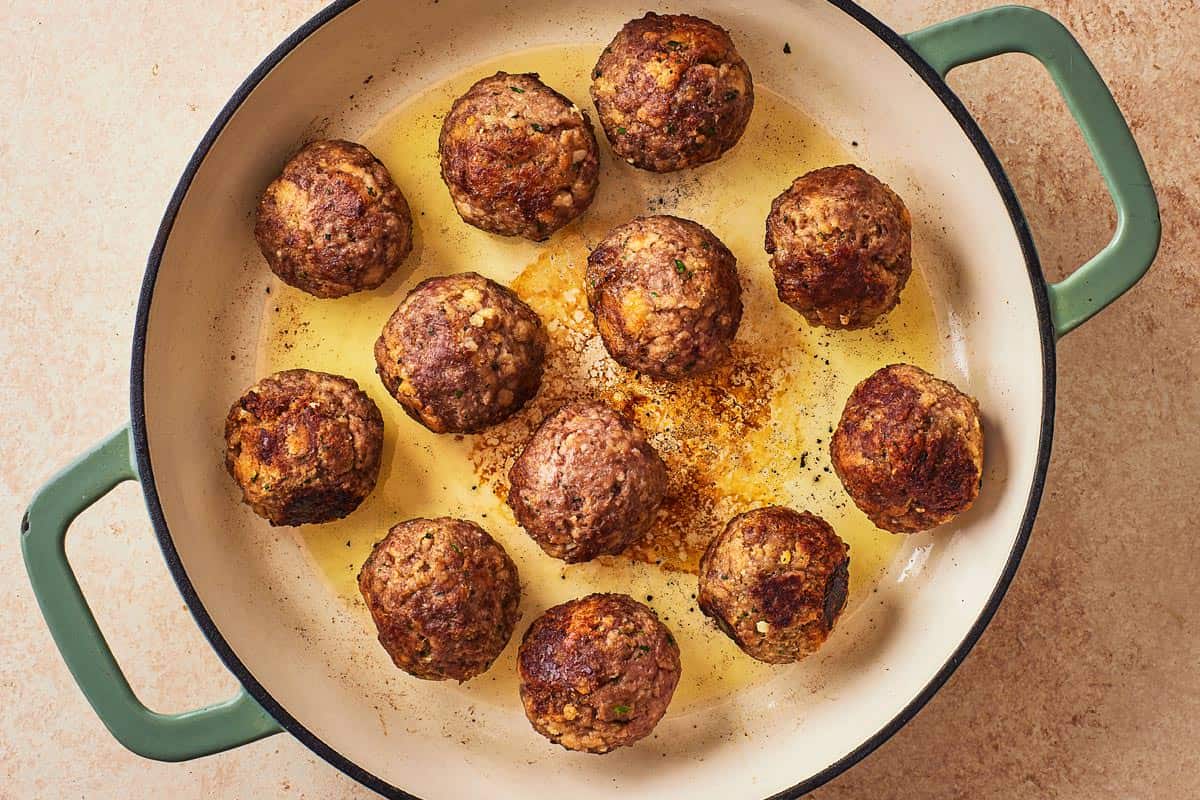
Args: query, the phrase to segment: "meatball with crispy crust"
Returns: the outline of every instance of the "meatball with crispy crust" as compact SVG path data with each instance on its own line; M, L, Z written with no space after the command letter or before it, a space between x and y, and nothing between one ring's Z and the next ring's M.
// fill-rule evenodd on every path
M499 72L474 84L452 107L444 121L439 140L441 173L458 212L465 222L489 232L541 241L580 215L591 204L598 184L599 166L597 144L589 117L567 98L542 83L536 73L514 74Z
M757 509L736 516L709 545L700 562L698 605L743 651L759 661L777 664L795 662L815 652L825 642L846 602L848 587L849 548L823 519L813 514L776 506Z
M637 167L656 172L668 172L693 167L715 160L736 144L745 131L755 100L751 72L737 51L727 31L712 22L689 15L648 15L627 23L604 50L593 71L591 93L608 140L618 156Z
M281 174L267 187L258 206L255 237L272 271L283 281L319 298L331 298L378 287L399 267L412 249L412 219L408 204L386 168L364 146L343 140L318 140L306 146L286 164Z
M294 526L340 519L356 509L374 488L378 476L383 440L383 420L377 405L349 378L299 368L270 375L251 386L231 408L225 423L226 467L242 490L245 503L273 525Z
M651 527L666 491L666 466L638 427L605 404L587 401L570 402L544 420L511 468L508 501L518 522L547 554L570 563L590 560L600 554L617 554Z
M794 180L790 187L773 201L766 223L765 249L769 254L779 298L804 316L810 324L832 328L855 329L870 326L898 304L902 290L912 271L911 218L903 202L889 187L855 165L843 165L814 170Z
M511 290L473 272L430 278L417 285L393 312L375 345L376 370L385 386L411 417L435 432L473 433L504 420L520 409L539 390L548 336L538 315Z
M449 518L407 520L392 527L384 539L376 544L358 575L359 588L378 630L379 640L397 667L416 677L429 680L455 679L461 682L485 672L504 649L519 618L520 586L516 567L501 545L476 523Z
M594 594L550 608L524 634L518 653L520 695L528 718L537 732L566 749L600 753L631 744L649 735L666 711L680 677L680 652L674 639L652 610L624 594Z
M856 386L848 399L830 445L833 466L852 500L878 527L896 533L916 533L948 522L971 507L979 493L983 461L983 432L976 401L952 385L908 364L886 365Z
M727 359L741 319L743 307L735 257L715 235L697 223L671 216L640 217L611 231L589 256L586 272L587 298L608 353L623 366L659 378L681 378L709 371Z

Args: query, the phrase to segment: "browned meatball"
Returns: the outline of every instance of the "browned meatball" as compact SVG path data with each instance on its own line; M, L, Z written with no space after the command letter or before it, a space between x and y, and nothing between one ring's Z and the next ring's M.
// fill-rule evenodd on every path
M441 172L459 214L468 223L489 232L541 241L580 215L592 202L599 179L598 147L589 117L567 98L542 83L536 73L512 75L502 72L476 82L452 107L444 121L439 140Z
M384 166L362 145L340 140L320 140L307 145L286 164L281 174L268 186L259 203L255 231L257 242L272 271L284 282L318 297L330 298L380 286L400 265L412 249L412 219L408 204Z
M822 518L807 512L800 513L784 507L765 507L736 516L710 544L700 563L698 605L740 648L755 659L770 663L791 663L813 653L824 643L845 603L848 590L849 547Z
M918 533L949 521L972 506L978 494L982 477L983 433L976 401L953 386L912 365L898 364L884 367L856 386L849 398L830 444L833 467L856 505L880 528L897 533Z
M407 520L396 525L375 546L358 575L359 588L379 632L379 641L397 666L415 677L431 680L455 679L461 682L485 672L504 649L519 618L520 586L516 567L501 545L475 523L449 518Z
M689 15L661 15L649 13L642 18L628 22L604 50L593 71L591 91L605 133L617 155L637 167L657 172L670 172L713 161L738 142L747 125L755 101L750 70L737 51L727 31L712 22Z
M537 393L542 377L547 336L539 316L512 291L474 272L425 279L412 290L392 314L375 345L376 369L388 391L397 399L408 414L434 432L475 433L512 415Z
M600 554L617 554L651 527L666 491L666 466L637 426L603 403L580 401L567 404L544 420L511 468L508 501L518 522L547 554L570 563L590 560Z
M623 594L593 594L549 609L526 630L518 654L520 693L527 717L537 732L566 749L602 753L633 743L648 735L666 712L680 675L679 649L672 635L651 609Z
M383 440L383 420L377 405L349 378L296 368L272 375L251 386L230 410L225 423L226 467L242 490L245 503L273 525L294 526L340 519L356 509L374 488L378 476Z
M743 307L735 257L715 235L695 222L670 216L639 217L611 231L589 257L586 273L588 301L606 348L616 361L631 369L659 378L681 378L706 372L727 359L741 319Z
M901 292L912 271L911 219L903 202L889 187L855 165L842 165L815 170L796 179L791 186L774 200L766 222L765 250L769 253L779 298L804 316L810 324L834 328L854 329L868 327L898 304Z

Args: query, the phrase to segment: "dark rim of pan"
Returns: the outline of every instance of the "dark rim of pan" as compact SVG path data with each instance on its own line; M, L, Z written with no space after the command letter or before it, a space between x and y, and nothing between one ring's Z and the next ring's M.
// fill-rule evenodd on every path
M994 615L1015 574L1029 538L1043 490L1052 441L1055 393L1055 339L1045 283L1032 237L1013 188L987 139L954 92L902 37L851 0L825 0L860 23L895 51L920 77L949 110L987 168L1004 202L1023 253L1039 325L1043 379L1043 398L1040 434L1035 469L1018 533L1002 573L981 613L960 643L934 676L894 718L833 764L766 800L794 800L833 779L875 750L916 715L962 663ZM148 510L168 567L195 620L223 662L261 706L287 731L342 772L386 797L416 800L415 796L366 771L317 737L292 715L261 685L226 641L199 598L181 562L167 525L155 486L147 436L144 391L145 346L150 307L159 267L180 207L201 164L234 113L269 72L306 38L360 0L337 0L302 25L271 52L241 84L210 126L190 159L170 199L150 252L139 298L132 350L131 381L131 423L138 470Z

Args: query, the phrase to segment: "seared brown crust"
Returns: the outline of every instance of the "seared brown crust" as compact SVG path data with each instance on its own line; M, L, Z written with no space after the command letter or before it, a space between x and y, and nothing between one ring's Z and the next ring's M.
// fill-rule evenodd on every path
M666 466L636 425L603 403L579 401L567 404L544 420L511 468L508 501L518 522L547 554L570 563L590 560L600 554L616 554L651 527L666 491Z
M378 373L385 386L411 417L435 432L474 433L514 414L536 393L541 381L547 336L539 316L511 290L473 272L426 279L409 292L386 323L374 347Z
M679 649L670 633L651 609L623 594L594 594L550 608L525 633L518 654L520 693L527 717L538 732L566 749L602 753L633 743L649 734L666 712L680 675Z
M883 367L861 383L852 391L830 444L833 467L856 505L880 528L897 533L917 533L947 522L973 505L980 488L983 458L983 433L976 401L949 383L936 378L914 366L900 364Z
M717 159L742 137L754 104L752 73L737 51L727 31L711 22L691 15L648 15L627 23L606 48L594 68L591 94L606 134L616 154L637 167L659 173L692 167Z
M519 619L520 587L517 569L503 547L476 523L452 518L416 519L398 523L376 544L357 576L359 588L379 632L379 641L397 666L415 677L431 680L455 679L461 682L485 672L504 649Z
M896 306L911 271L911 218L902 200L887 186L853 164L817 169L796 179L788 189L774 200L766 222L765 249L770 254L779 298L802 314L811 325L851 329L867 327Z
M541 241L580 215L591 204L599 179L598 147L590 120L572 101L542 83L536 73L510 75L502 71L476 82L452 107L444 121L439 140L441 174L459 214L466 222L489 232Z
M849 547L823 519L810 513L774 506L749 511L732 519L721 534L713 539L700 562L698 605L743 651L758 660L770 663L791 663L812 654L824 643L845 604L848 590Z
M226 468L242 489L244 502L273 525L295 526L343 518L357 507L376 486L383 440L383 420L377 405L349 378L301 369L273 374L251 386L231 408L225 424Z
M631 369L659 378L680 378L708 371L727 359L742 316L741 290L734 256L716 236L698 223L671 216L639 217L612 230L589 256L586 275L588 301L606 348L615 360Z
M343 140L320 140L307 145L286 164L281 174L268 186L259 203L255 231L257 242L272 271L283 281L317 297L330 298L378 287L396 270L412 249L412 219L408 204L385 167L363 146Z

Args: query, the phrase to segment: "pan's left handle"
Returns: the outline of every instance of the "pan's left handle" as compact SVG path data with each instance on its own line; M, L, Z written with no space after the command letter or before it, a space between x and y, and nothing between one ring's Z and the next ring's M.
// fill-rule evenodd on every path
M230 700L191 711L167 715L147 709L138 699L120 669L80 589L65 553L65 538L71 522L81 513L120 483L139 478L132 458L128 426L121 428L54 477L34 497L21 523L21 543L25 564L38 604L61 654L84 695L107 728L122 745L141 756L162 761L182 761L230 749L281 731L279 725L242 689Z

